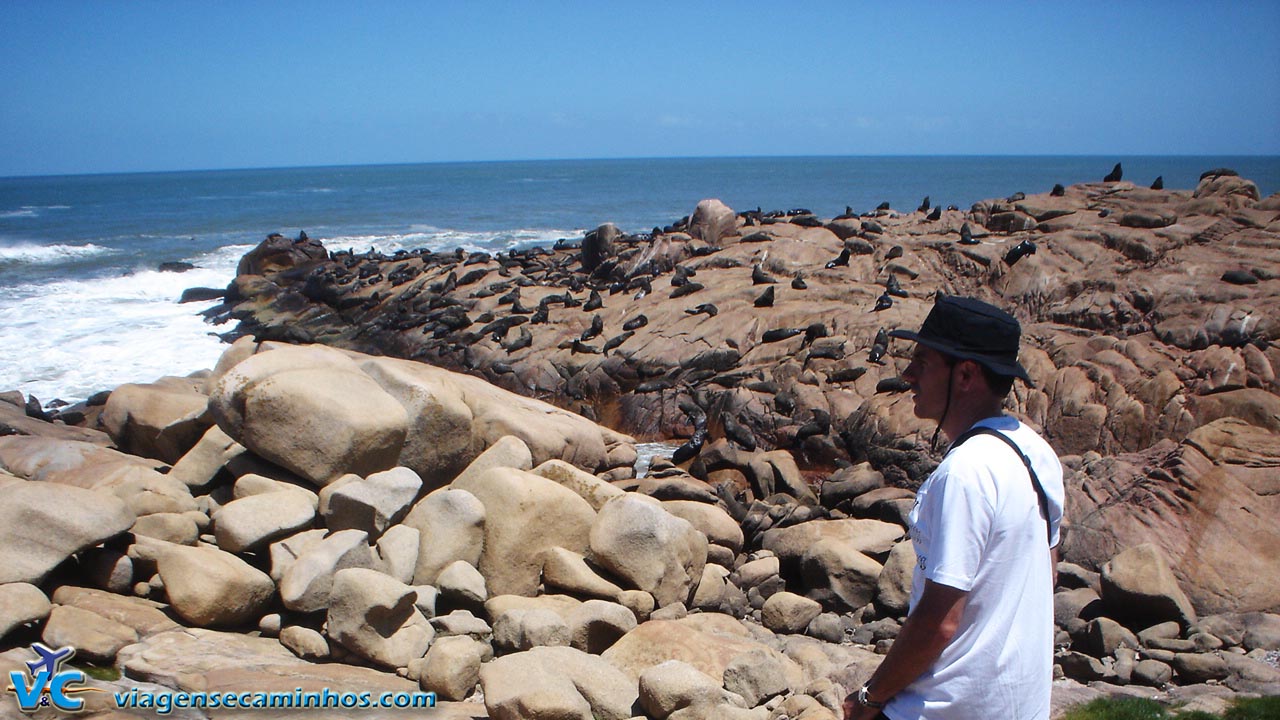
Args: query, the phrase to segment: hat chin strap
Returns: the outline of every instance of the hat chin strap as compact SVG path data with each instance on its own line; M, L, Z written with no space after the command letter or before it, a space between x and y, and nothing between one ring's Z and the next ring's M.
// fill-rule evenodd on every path
M948 381L943 413L940 417L930 442L930 449L936 452L938 436L949 412L952 398L952 386L954 374L954 369L959 362L951 356L947 355L948 373Z

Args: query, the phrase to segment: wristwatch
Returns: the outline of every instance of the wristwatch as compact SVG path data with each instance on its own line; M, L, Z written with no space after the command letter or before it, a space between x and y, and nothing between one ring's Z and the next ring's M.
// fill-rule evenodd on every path
M865 683L857 692L855 700L859 705L870 708L880 710L886 706L887 702L876 702L869 699L869 688Z

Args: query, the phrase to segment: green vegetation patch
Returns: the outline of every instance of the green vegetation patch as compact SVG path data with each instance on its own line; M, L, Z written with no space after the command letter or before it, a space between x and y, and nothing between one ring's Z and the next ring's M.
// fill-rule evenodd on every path
M1280 716L1280 696L1258 698L1238 699L1221 717L1204 711L1177 711L1150 699L1125 697L1121 698L1099 698L1088 703L1071 708L1063 715L1063 720L1277 720Z

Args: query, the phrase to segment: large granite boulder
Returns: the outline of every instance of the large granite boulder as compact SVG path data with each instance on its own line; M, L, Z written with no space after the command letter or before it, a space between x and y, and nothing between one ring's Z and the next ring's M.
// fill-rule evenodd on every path
M348 473L367 475L396 465L409 426L404 408L348 358L339 352L318 348L300 348L284 346L259 352L226 371L212 388L209 407L222 430L252 452L322 487Z
M707 538L687 521L666 511L659 502L636 494L627 494L610 500L604 504L590 529L590 558L604 568L636 588L651 593L660 607L675 603L687 603L691 600L707 557Z
M209 546L193 547L173 545L160 552L156 569L164 585L165 593L174 612L186 622L197 627L229 627L243 624L259 617L275 594L275 586L270 577L234 555Z
M567 647L540 647L527 651L504 656L481 666L480 676L485 698L485 708L494 720L519 720L535 717L587 720L624 720L635 716L638 693L636 682L601 658Z
M512 468L493 468L454 483L454 489L467 491L476 497L485 507L484 540L478 567L485 578L491 595L535 595L538 589L545 551L557 546L577 552L585 552L596 515L589 504L574 492L551 480Z
M434 491L415 504L403 521L403 525L417 529L419 533L419 547L413 576L414 584L432 584L441 570L453 562L460 560L479 566L484 540L485 506L476 496L465 490L446 487Z
M112 391L101 416L101 421L117 446L125 452L174 463L196 444L213 422L208 413L208 398L201 392L205 382L201 379L169 377L149 384L124 384Z
M411 587L377 571L363 568L350 568L337 571L333 579L327 616L327 636L362 657L378 665L392 669L406 667L414 660L424 656L434 636L434 630L416 606L417 592Z
M135 522L135 515L123 501L110 494L51 482L19 481L4 487L4 500L0 504L0 556L6 559L0 566L0 583L41 583L56 566L71 556L128 530Z

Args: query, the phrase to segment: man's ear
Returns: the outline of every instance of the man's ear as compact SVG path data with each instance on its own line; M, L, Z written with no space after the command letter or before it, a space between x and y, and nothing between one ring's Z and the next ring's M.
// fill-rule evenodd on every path
M981 368L977 362L972 360L964 360L959 364L958 371L958 378L962 390L971 391L978 388L986 388L985 378Z

